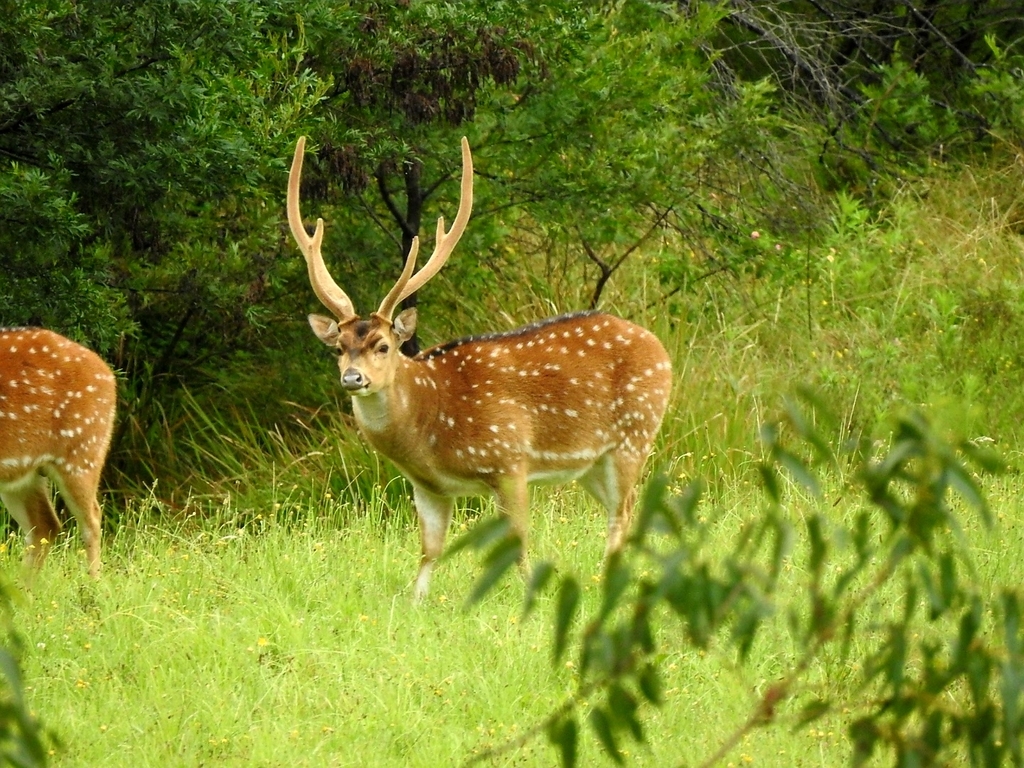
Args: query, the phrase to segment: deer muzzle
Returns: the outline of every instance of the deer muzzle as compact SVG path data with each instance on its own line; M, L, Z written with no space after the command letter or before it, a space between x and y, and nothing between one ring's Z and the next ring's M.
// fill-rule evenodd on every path
M348 392L357 392L369 386L369 380L362 372L352 367L350 367L342 373L341 381L343 388Z

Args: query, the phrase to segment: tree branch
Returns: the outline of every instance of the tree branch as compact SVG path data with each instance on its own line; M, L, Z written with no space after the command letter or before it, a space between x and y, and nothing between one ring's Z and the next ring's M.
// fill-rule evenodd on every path
M382 199L391 214L405 235L412 237L418 233L411 231L408 223L404 215L399 209L387 187L386 174L382 165L378 165L377 169L374 174L377 181L378 189Z

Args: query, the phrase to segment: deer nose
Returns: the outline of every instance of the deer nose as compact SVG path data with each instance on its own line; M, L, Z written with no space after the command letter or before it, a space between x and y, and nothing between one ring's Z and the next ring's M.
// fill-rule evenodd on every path
M368 386L369 382L362 372L352 367L344 371L341 378L342 385L345 390L351 392L359 390Z

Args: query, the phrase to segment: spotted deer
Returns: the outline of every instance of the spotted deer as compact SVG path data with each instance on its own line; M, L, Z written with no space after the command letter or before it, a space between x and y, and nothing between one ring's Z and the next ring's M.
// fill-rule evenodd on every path
M321 254L325 223L320 218L311 237L303 225L299 198L305 139L298 140L289 177L287 208L290 229L305 258L313 291L334 318L311 314L308 319L316 337L337 352L342 387L351 395L355 420L366 441L395 464L411 484L420 528L422 556L413 594L418 601L426 595L433 566L442 551L456 497L491 493L526 549L529 483L579 481L608 511L606 556L621 547L632 515L639 476L665 412L671 385L671 364L666 350L652 333L626 320L600 312L556 316L507 332L463 338L431 348L411 358L399 353L399 346L413 335L417 321L415 308L393 314L401 301L419 289L442 268L466 227L472 206L473 167L468 141L462 139L461 201L450 230L446 231L443 217L438 222L434 251L423 268L413 274L420 241L414 238L401 275L375 312L365 319L358 316L350 299L329 274Z
M26 535L26 565L37 568L41 566L61 526L50 500L48 481L52 481L78 523L86 551L90 576L98 577L101 566L101 511L96 494L110 442L116 407L116 381L106 362L93 352L53 332L37 328L0 329L0 499Z

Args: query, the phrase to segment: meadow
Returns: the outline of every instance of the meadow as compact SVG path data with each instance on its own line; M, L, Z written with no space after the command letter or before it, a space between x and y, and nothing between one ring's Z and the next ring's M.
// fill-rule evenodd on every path
M343 414L325 419L329 429L259 435L242 411L213 412L196 403L197 427L178 439L225 480L208 484L175 510L167 509L156 489L109 501L104 576L95 584L86 577L75 532L60 541L42 574L16 601L13 621L24 642L22 661L30 706L51 732L54 766L226 766L461 765L486 750L521 737L576 691L573 657L551 664L553 597L542 594L537 612L522 617L523 579L514 575L472 607L464 606L480 567L472 553L462 552L438 567L427 603L413 607L410 588L420 545L403 481L365 450ZM673 308L648 304L655 259L639 259L609 299L609 308L645 323L663 339L673 357L677 384L651 467L678 488L698 476L708 485L702 511L714 525L709 551L727 553L740 526L763 512L767 503L756 472L764 451L756 435L797 383L813 385L838 415L840 434L884 434L893 413L919 408L941 430L995 446L1012 470L1003 476L979 480L997 519L992 531L964 511L974 585L982 595L1022 582L1024 555L1019 449L1024 412L1022 334L1024 315L1024 165L1016 155L984 169L940 175L909 185L879 212L840 197L831 238L815 247L809 279L785 285L752 276L696 287ZM781 620L761 634L743 665L727 643L694 650L663 616L665 704L643 711L647 744L625 743L629 765L700 765L750 713L761 691L794 663L795 643ZM603 514L578 490L541 488L532 492L533 557L550 559L583 583L585 610L596 606L604 530ZM838 709L801 730L792 727L799 695L781 707L778 726L752 730L722 761L723 766L834 766L850 760L846 728L855 712ZM783 509L794 521L822 509L839 521L863 507L838 470L825 469L820 499L787 485ZM822 688L856 697L859 669L827 654L814 661L800 693ZM553 765L557 757L540 734L483 762L487 765ZM804 590L799 547L788 562L781 603ZM452 535L465 532L490 511L489 502L462 505ZM544 302L509 290L507 303L526 316ZM1 555L5 572L16 574L21 547L10 538ZM608 763L593 740L583 740L580 765ZM447 321L470 328L482 309L469 307ZM878 595L881 613L901 600L896 586Z
M61 743L52 745L55 766L245 765L250 766L460 765L487 748L518 738L573 693L574 657L554 668L550 662L552 598L543 597L535 614L522 618L522 579L515 575L474 607L463 603L477 572L475 560L465 553L441 565L427 603L413 607L409 587L418 554L418 538L408 511L394 524L372 515L349 519L332 504L300 524L255 519L241 528L230 515L168 526L154 523L119 529L109 540L105 573L99 584L88 581L73 543L61 547L16 611L15 620L25 640L24 666L31 706ZM682 643L662 660L666 675L663 707L644 711L648 745L624 744L631 765L697 765L748 717L761 691L794 663L797 643L781 628L767 631L742 667L730 646L698 651ZM595 608L604 516L581 494L570 489L537 499L533 518L537 557L551 557L582 577L586 608ZM754 730L723 760L723 765L828 766L848 763L850 749L844 734L852 713L840 710L801 730L783 727ZM979 590L1024 579L1024 531L1019 480L1002 480L987 489L1000 520L994 532L969 522ZM737 529L763 506L752 483L736 483L707 499L723 553ZM824 658L814 665L800 692L855 690L858 669L847 661ZM540 736L484 765L553 765L556 755ZM606 762L593 741L582 744L581 765ZM799 559L794 555L792 592L801 588ZM804 498L790 508L797 518L814 502ZM6 566L14 570L17 546L5 551ZM779 712L782 723L796 711L795 703ZM840 516L856 506L843 504L832 511ZM664 628L670 644L674 625L666 619ZM456 529L473 524L462 514ZM891 590L881 600L899 603Z

